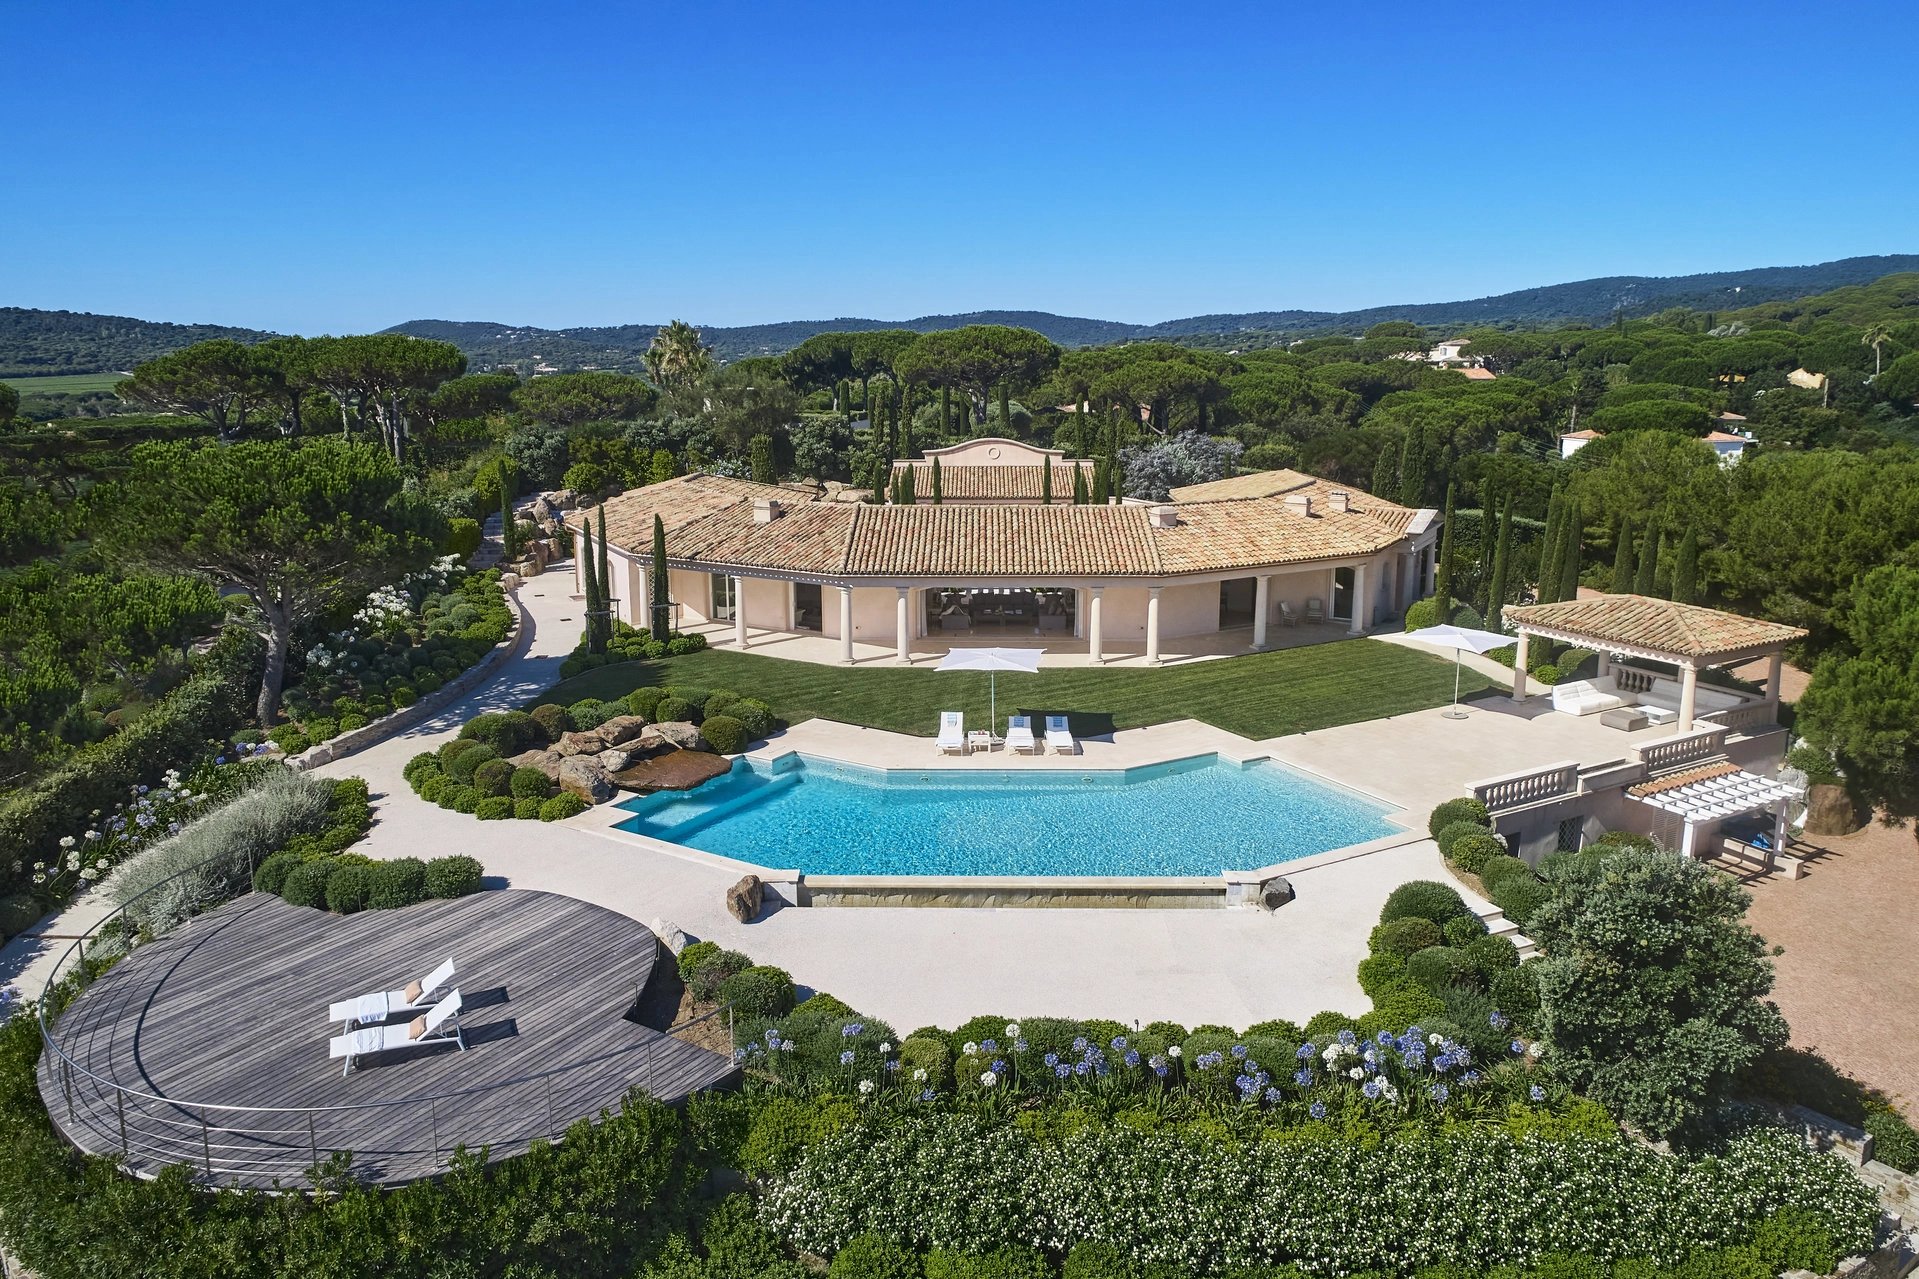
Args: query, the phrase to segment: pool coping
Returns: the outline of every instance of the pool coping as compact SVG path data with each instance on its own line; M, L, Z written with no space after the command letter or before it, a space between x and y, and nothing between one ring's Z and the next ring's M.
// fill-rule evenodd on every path
M1155 755L1121 764L1089 764L1082 753L1048 767L1118 773L1212 754L1242 767L1264 762L1304 775L1315 783L1361 797L1386 809L1381 820L1403 828L1385 836L1255 868L1225 869L1212 876L1088 876L812 875L799 868L775 868L617 828L632 813L614 800L567 820L569 825L620 842L695 863L757 876L784 905L833 907L1106 908L1263 908L1263 887L1272 880L1428 839L1427 831L1410 821L1410 811L1394 801L1275 755L1255 742L1192 721L1176 721L1204 729L1208 741L1168 745ZM982 772L980 763L937 758L933 762L884 764L836 757L831 745L790 741L782 734L733 758L772 764L791 755L811 756L847 766L894 771ZM929 740L862 728L857 730L924 745ZM1015 772L1012 755L1001 760Z

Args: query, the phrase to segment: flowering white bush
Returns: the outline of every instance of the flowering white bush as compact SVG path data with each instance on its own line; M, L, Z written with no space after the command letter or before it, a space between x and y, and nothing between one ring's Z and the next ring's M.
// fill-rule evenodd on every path
M798 1247L828 1255L867 1230L908 1245L984 1253L1010 1242L1064 1253L1080 1242L1107 1243L1138 1263L1168 1265L1195 1273L1291 1262L1314 1274L1401 1273L1447 1262L1479 1272L1504 1264L1530 1265L1549 1252L1587 1253L1606 1261L1643 1256L1671 1266L1695 1250L1743 1244L1760 1218L1791 1205L1817 1212L1843 1252L1867 1249L1877 1217L1876 1199L1837 1158L1811 1152L1791 1133L1760 1127L1733 1138L1720 1156L1670 1158L1626 1138L1515 1136L1498 1128L1409 1131L1374 1148L1338 1139L1258 1142L1242 1147L1166 1131L1142 1132L1123 1126L1081 1132L1053 1146L1015 1124L960 1114L908 1112L842 1131L809 1148L793 1171L770 1186L761 1204L761 1219Z

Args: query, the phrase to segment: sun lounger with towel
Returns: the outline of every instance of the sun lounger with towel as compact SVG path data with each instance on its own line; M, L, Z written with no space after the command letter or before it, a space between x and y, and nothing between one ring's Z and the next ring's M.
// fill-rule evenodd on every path
M351 999L334 1002L329 1007L328 1020L342 1023L344 1029L350 1030L354 1022L364 1025L378 1025L397 1013L410 1013L428 1007L437 993L449 984L455 973L454 959L449 958L424 978L418 979L397 990L370 993Z
M344 1058L343 1076L351 1072L358 1057L373 1053L392 1051L418 1044L454 1043L464 1052L464 1043L458 1021L462 997L456 987L450 995L423 1014L409 1022L366 1027L332 1037L329 1042L329 1057Z
M1033 732L1031 717L1026 715L1009 716L1005 745L1009 751L1022 751L1030 754L1038 752L1039 748Z
M941 713L937 749L942 753L966 753L967 749L963 712L958 711L946 711Z
M1047 747L1055 753L1066 754L1077 754L1076 742L1069 728L1068 717L1064 715L1050 715L1046 717L1045 740Z

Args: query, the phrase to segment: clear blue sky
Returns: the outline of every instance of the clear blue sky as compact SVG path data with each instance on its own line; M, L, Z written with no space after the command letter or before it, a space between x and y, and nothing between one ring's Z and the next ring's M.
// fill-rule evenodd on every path
M1676 274L1919 250L1919 131L1913 128L1919 4L1886 3L1230 4L489 3L188 4L26 0L0 19L0 303L315 332L364 330L427 316L555 326L687 319L709 324L1024 307L1145 323L1194 313L1448 300L1604 274Z

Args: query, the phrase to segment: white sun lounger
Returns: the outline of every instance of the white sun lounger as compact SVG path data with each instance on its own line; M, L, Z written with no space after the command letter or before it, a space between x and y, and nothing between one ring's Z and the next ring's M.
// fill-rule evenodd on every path
M1021 751L1031 754L1038 752L1039 746L1034 736L1031 718L1025 715L1015 715L1009 717L1005 744L1008 751Z
M464 1052L464 1043L458 1021L458 1014L462 1004L460 992L456 988L449 996L423 1014L409 1022L367 1027L332 1037L329 1042L329 1058L345 1058L342 1077L351 1072L357 1059L367 1054L397 1050L416 1044L454 1043Z
M940 714L940 725L937 745L940 753L966 753L967 749L963 713L958 711L945 711Z
M1068 727L1068 717L1064 715L1050 715L1046 717L1045 740L1047 747L1056 753L1067 754L1077 754L1076 742Z
M434 996L451 982L455 972L454 959L448 958L428 975L410 983L404 988L383 992L374 992L351 999L334 1002L329 1006L328 1020L342 1023L343 1031L351 1031L355 1022L365 1025L382 1023L396 1013L415 1012L431 1005Z

